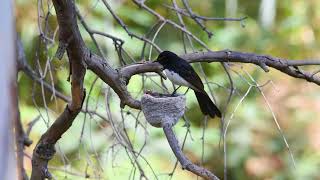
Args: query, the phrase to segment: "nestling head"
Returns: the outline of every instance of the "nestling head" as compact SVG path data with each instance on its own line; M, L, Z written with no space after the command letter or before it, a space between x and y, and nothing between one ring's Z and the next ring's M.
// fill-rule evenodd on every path
M177 55L175 53L168 51L164 51L160 53L156 61L157 62L158 62L162 65L164 65L175 59L176 59Z

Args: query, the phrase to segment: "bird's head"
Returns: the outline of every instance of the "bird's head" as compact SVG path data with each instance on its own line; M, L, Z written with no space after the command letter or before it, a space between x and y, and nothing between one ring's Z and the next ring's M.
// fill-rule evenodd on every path
M156 61L154 62L157 62L164 66L169 63L171 62L169 61L173 61L177 56L175 53L168 51L164 51L160 53Z

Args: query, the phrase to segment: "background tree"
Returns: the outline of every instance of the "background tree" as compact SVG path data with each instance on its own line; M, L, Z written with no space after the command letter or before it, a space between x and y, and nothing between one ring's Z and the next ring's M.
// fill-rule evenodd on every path
M317 137L320 128L317 107L317 87L320 83L316 67L320 62L313 60L288 60L292 59L306 59L317 56L318 15L316 9L320 4L316 1L302 2L280 1L258 1L252 2L232 0L224 1L137 1L85 1L77 2L60 0L48 1L39 1L35 4L24 1L17 1L17 28L26 52L25 56L19 56L20 68L23 72L18 77L20 91L19 102L22 120L26 130L26 135L35 141L25 152L28 158L25 166L32 179L41 179L52 176L58 179L86 177L91 178L142 178L154 179L171 178L195 178L192 174L182 171L177 166L176 159L171 151L161 130L156 129L147 124L140 109L140 97L146 89L164 93L173 91L170 82L162 80L158 74L162 66L148 62L155 59L161 50L170 50L177 53L194 65L206 85L206 89L225 113L220 125L217 120L208 120L200 112L192 92L187 94L187 112L182 121L176 126L175 131L183 145L184 152L192 161L208 169L219 177L245 179L249 177L261 178L319 178L316 172L319 166L319 149ZM237 49L238 51L225 50L215 51L217 49ZM219 63L196 63L198 62L221 62ZM293 146L288 151L289 143ZM54 156L56 149L58 156Z

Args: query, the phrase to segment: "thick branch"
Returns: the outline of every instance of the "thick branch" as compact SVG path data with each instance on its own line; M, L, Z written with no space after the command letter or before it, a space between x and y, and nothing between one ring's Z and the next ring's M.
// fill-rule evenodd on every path
M54 0L53 4L55 8L59 25L59 32L60 44L66 44L66 48L70 64L70 70L72 74L71 80L72 84L71 88L72 100L66 107L64 111L53 124L41 137L34 150L32 160L32 172L31 179L36 180L40 179L51 178L51 175L48 170L48 162L53 156L55 152L54 145L68 129L69 129L78 113L80 112L85 95L83 84L86 68L84 64L84 60L87 55L84 49L85 47L79 31L77 25L74 2L67 0Z
M193 53L184 55L182 57L190 62L233 62L248 63L255 64L259 66L267 72L269 67L276 69L290 76L297 78L304 79L315 84L320 85L320 78L312 73L297 69L297 66L314 65L320 65L320 61L310 60L302 60L302 61L282 59L283 58L277 58L265 55L260 55L252 53L246 53L227 50L222 51Z
M140 102L132 98L127 90L127 87L126 87L128 80L121 74L120 70L115 70L110 67L106 65L105 61L100 57L96 55L90 53L90 57L86 59L86 63L88 68L92 71L98 76L114 90L120 98L121 102L120 106L123 107L127 105L133 108L140 109Z
M269 67L276 69L290 76L297 78L304 79L315 84L320 85L320 81L319 77L312 74L312 73L303 71L296 68L297 66L312 65L320 65L320 61L302 60L302 61L282 59L269 56L255 54L251 53L247 53L225 50L221 51L201 52L181 55L180 56L191 63L198 62L226 62L249 63L257 65L261 67L267 72ZM116 71L110 68L104 66L104 61L96 55L93 55L92 58L86 60L89 69L90 69L94 72L103 80L110 86L111 86L118 95L121 100L122 106L127 105L133 108L140 109L140 101L133 99L127 91L126 86L131 77L136 74L151 72L161 72L162 68L160 64L152 62L139 63L130 65L119 69Z

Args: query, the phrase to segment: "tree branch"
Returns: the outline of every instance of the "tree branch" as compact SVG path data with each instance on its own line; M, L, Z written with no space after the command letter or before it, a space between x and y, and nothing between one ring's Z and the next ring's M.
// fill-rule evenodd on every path
M303 79L316 84L320 86L320 78L312 73L298 69L297 67L299 66L316 65L320 65L320 61L312 60L304 60L300 61L294 60L290 60L263 55L260 55L252 53L246 53L228 50L221 51L217 51L194 53L181 56L190 62L230 62L249 63L257 65L261 67L264 71L268 72L268 67L276 69L290 76L297 78Z
M186 169L194 173L195 174L200 176L206 179L213 180L219 180L219 178L217 177L212 173L206 169L202 167L196 165L191 162L183 153L180 148L179 143L173 132L171 124L168 123L163 126L163 130L165 134L171 148L178 160L182 166L183 169Z
M28 146L32 144L32 140L29 139L23 128L23 126L21 120L19 107L18 98L18 93L13 96L15 98L14 101L16 108L15 120L14 125L15 143L16 149L17 169L17 175L18 179L25 180L29 179L28 178L24 166L24 150L25 146ZM25 56L23 46L21 40L16 35L16 46L17 64L16 62L17 73L26 65L25 60ZM14 84L14 88L16 89L18 85L16 81ZM18 92L14 91L12 92L16 93Z
M195 19L199 19L203 21L240 21L240 22L246 19L247 19L247 17L235 18L218 17L211 17L201 16L193 13L193 16ZM183 9L177 7L173 7L168 5L163 5L166 7L171 10L176 12L182 15L187 17L191 17L191 15Z
M320 86L320 78L312 73L300 70L294 67L298 66L315 65L320 65L320 61L306 60L301 61L284 59L263 55L226 50L221 51L200 52L181 55L181 57L191 63L198 62L224 62L247 63L258 65L262 68L267 72L269 67L276 69L290 76L297 78L303 79L316 84ZM104 81L115 90L121 100L121 107L127 105L133 108L140 109L140 101L133 99L127 91L126 86L132 76L136 74L151 72L155 72L159 73L162 71L162 67L159 63L151 62L132 64L121 68L116 71L110 68L104 67L104 61L100 57L93 54L91 58L86 60L89 69L90 69L100 77Z
M70 64L70 72L72 73L71 82L72 84L71 89L72 99L63 112L46 132L42 135L33 152L32 161L32 170L31 179L36 180L40 179L51 178L51 175L48 170L48 162L53 156L55 152L54 145L69 128L72 125L73 121L80 111L85 97L85 91L83 85L84 78L86 70L84 60L87 55L83 48L85 47L77 25L74 2L67 0L52 0L56 12L59 25L59 39L62 44L67 44L66 48ZM68 43L64 41L68 39Z
M210 40L211 36L212 38L213 33L211 31L207 30L206 26L198 19L197 18L195 14L193 12L187 1L188 0L182 0L183 3L188 13L193 20L200 26L202 30L206 32Z

